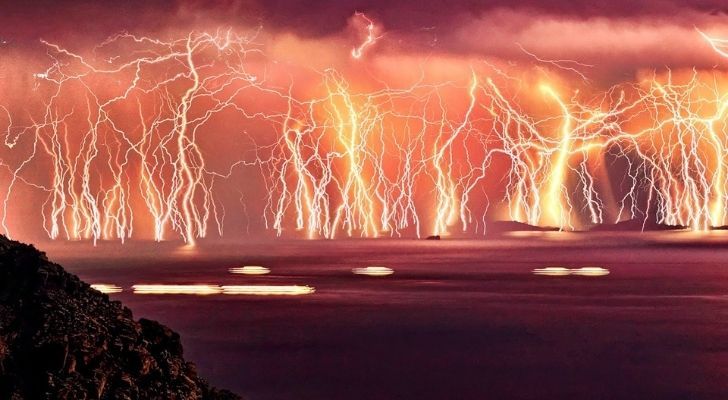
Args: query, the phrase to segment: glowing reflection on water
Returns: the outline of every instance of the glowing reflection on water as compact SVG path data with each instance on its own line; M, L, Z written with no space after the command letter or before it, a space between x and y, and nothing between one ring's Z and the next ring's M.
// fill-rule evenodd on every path
M547 267L545 268L538 268L533 270L532 273L536 275L557 276L565 276L570 274L572 272L568 268L560 267Z
M566 276L570 275L585 276L604 276L610 273L608 269L600 267L586 267L571 269L563 267L546 267L544 268L537 268L532 270L533 275L556 276Z
M90 287L102 293L108 294L119 293L123 291L121 287L111 284L101 283L97 283L95 284L91 284Z
M574 275L585 276L603 276L607 275L611 272L607 269L599 267L583 267L578 269L574 269L570 272Z
M196 295L210 295L223 293L221 287L216 285L202 284L179 285L165 284L138 284L132 286L134 294L173 294Z
M224 285L224 286L205 284L176 285L160 284L139 284L133 286L134 294L150 294L159 295L164 294L187 295L215 295L219 294L236 295L255 295L264 296L279 295L286 296L310 294L315 292L314 288L309 286L293 285Z
M237 267L229 268L229 272L233 274L256 275L261 275L268 274L271 270L267 268L262 266L245 266L243 267Z
M376 276L386 276L391 275L395 272L390 268L382 266L369 266L364 268L356 268L352 269L352 272L357 275Z
M229 295L261 295L265 296L272 295L283 295L290 296L310 294L314 293L315 289L309 286L291 285L232 285L228 286L222 286L223 293Z

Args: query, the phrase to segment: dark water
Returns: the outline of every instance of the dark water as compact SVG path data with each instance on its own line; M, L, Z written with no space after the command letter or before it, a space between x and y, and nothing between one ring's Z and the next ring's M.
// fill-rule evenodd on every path
M139 317L154 318L181 333L187 358L197 363L200 373L214 384L237 391L250 400L306 399L728 399L728 236L695 237L685 233L586 235L549 233L536 236L466 241L312 241L208 245L191 252L170 244L101 245L94 249L79 244L50 246L49 255L88 282L114 283L125 290L111 297L122 300ZM130 286L139 283L294 284L315 286L316 294L296 297L133 295ZM530 270L550 265L573 267L592 265L608 268L611 274L601 277L556 277L532 275ZM396 270L393 276L377 278L352 275L351 268L373 264L386 265ZM228 274L228 267L261 264L271 268L271 275L254 277Z

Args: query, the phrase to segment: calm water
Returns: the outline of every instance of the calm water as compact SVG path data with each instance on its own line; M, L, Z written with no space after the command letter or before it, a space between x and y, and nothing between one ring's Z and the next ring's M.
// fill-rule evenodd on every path
M545 234L464 241L371 240L224 243L188 250L171 243L126 245L104 244L94 248L80 244L54 244L45 247L50 257L87 281L117 284L125 291L111 296L124 302L138 316L159 320L181 333L187 356L212 383L238 392L250 400L311 399L728 399L728 236L719 232L705 238L683 233L625 234ZM141 283L240 285L257 284L313 286L317 293L295 297L134 295L130 286ZM534 276L531 269L552 266L600 266L610 269L608 277ZM352 275L351 268L375 264L394 268L395 275L377 278ZM230 275L227 268L251 264L268 266L272 273L264 276Z

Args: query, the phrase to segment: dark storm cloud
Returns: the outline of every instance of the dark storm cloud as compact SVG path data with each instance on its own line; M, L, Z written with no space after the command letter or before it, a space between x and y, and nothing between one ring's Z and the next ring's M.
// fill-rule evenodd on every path
M293 0L259 0L257 7L266 20L280 28L291 30L300 34L317 35L325 35L340 31L346 25L346 19L356 11L366 12L379 19L388 29L408 31L431 27L447 28L458 25L463 19L478 18L491 11L501 9L530 12L536 15L544 15L578 19L598 17L615 18L639 18L648 17L670 19L678 19L686 14L728 15L728 4L723 0L706 0L689 2L676 0L659 0L641 1L619 0L578 1L568 0L524 0L518 1L500 0L478 1L418 0L389 1L385 0L356 0L348 1L326 0L309 2Z
M473 1L435 0L326 0L312 1L290 0L249 0L203 1L188 0L168 1L159 0L95 1L42 1L16 2L4 6L0 15L2 35L29 38L67 34L71 31L80 34L106 33L121 30L156 30L168 24L188 24L204 18L227 24L262 24L270 28L288 31L305 36L320 36L333 34L345 28L348 18L356 11L366 12L379 20L387 29L406 33L425 28L447 29L469 19L476 19L492 11L501 9L521 11L542 15L581 19L596 17L636 19L647 17L671 20L680 19L688 15L702 14L727 18L728 6L724 0L704 0L687 2L676 0L651 0L645 1L611 0L583 1L561 0L546 1L528 0L515 1L503 0Z
M177 6L168 2L152 0L148 1L134 0L113 2L109 1L62 1L43 0L39 1L17 2L3 7L0 13L0 35L17 42L31 42L41 38L52 40L59 38L70 37L96 36L122 30L133 30L143 25L153 29L166 22L162 16L175 13Z
M728 4L723 0L703 0L687 2L676 0L603 0L589 1L555 0L550 1L520 0L457 1L453 0L329 0L309 1L287 0L232 0L212 1L190 0L138 0L58 1L44 0L35 2L10 4L0 14L0 40L7 41L6 47L43 49L38 40L42 38L78 50L95 44L112 34L122 31L166 37L197 29L206 30L224 27L247 29L261 26L267 39L277 40L289 33L302 40L317 41L323 48L330 45L329 38L348 49L362 39L351 19L355 12L363 12L375 21L385 36L376 49L381 53L440 54L469 57L491 57L512 60L533 61L519 46L548 59L573 59L597 65L613 80L628 77L641 68L684 67L709 68L722 62L696 32L694 26L720 36L728 35Z

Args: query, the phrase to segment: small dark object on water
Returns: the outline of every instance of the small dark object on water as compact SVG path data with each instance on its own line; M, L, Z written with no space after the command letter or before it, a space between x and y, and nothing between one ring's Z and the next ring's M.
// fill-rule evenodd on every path
M425 239L428 240L439 240L441 239L440 235L431 235L433 236L429 236Z

